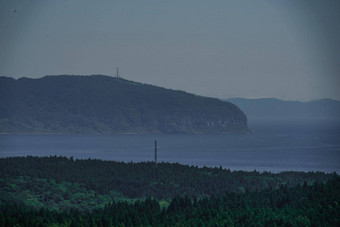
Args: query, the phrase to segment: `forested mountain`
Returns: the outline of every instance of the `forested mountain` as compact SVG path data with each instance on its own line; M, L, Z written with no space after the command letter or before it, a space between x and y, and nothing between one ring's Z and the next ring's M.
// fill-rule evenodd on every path
M340 101L329 99L324 99L306 102L294 101L285 101L272 98L249 99L241 98L232 98L226 100L233 103L242 109L247 115L248 119L255 120L309 120L340 120Z
M38 79L21 78L16 80L8 77L0 77L0 133L7 133L243 133L248 132L246 116L238 107L230 103L211 98L198 96L181 91L177 91L134 82L123 79L100 75L86 76L75 76L63 75L61 76L48 76Z

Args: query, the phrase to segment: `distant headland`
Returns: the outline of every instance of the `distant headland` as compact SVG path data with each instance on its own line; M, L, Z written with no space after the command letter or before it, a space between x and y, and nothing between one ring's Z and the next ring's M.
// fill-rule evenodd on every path
M0 133L70 133L111 134L122 133L145 134L149 133L164 134L206 134L215 133L219 134L230 133L245 133L249 132L247 125L247 117L236 105L213 98L199 96L182 91L173 90L126 80L121 78L98 75L84 76L60 75L58 76L47 76L37 79L24 78L16 79L8 77L0 77Z

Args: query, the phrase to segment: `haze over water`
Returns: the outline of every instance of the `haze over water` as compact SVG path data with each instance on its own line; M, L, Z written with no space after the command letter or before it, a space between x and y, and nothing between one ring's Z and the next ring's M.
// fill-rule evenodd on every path
M232 170L263 171L277 172L286 171L309 171L340 172L340 122L327 122L299 121L301 122L250 123L251 134L243 135L0 135L0 157L33 155L34 156L48 156L52 155L73 157L81 159L93 158L129 162L153 161L154 149L154 140L158 140L158 161L173 162L192 165L228 168Z

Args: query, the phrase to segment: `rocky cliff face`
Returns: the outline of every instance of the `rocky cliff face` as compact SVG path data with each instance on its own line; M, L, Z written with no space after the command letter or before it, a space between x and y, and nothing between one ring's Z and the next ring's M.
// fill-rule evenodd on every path
M164 131L168 131L170 133L174 132L199 133L242 133L247 131L247 122L244 117L238 116L240 117L222 118L200 117L183 117L173 121L171 124L165 124Z
M38 79L21 78L17 80L6 77L0 77L0 132L5 133L244 133L248 132L246 115L237 107L233 104L216 99L198 96L181 91L177 91L106 76L95 75L93 76L49 76Z

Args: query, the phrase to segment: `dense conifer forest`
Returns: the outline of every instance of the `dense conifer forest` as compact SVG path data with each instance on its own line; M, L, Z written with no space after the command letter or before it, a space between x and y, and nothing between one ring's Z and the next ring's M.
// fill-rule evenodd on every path
M27 157L0 158L0 226L164 226L340 226L340 178L336 173L330 174L318 172L284 172L280 173L232 171L222 168L212 168L182 165L177 163L160 163L156 164L152 162L128 163L88 159L82 160L64 157Z

